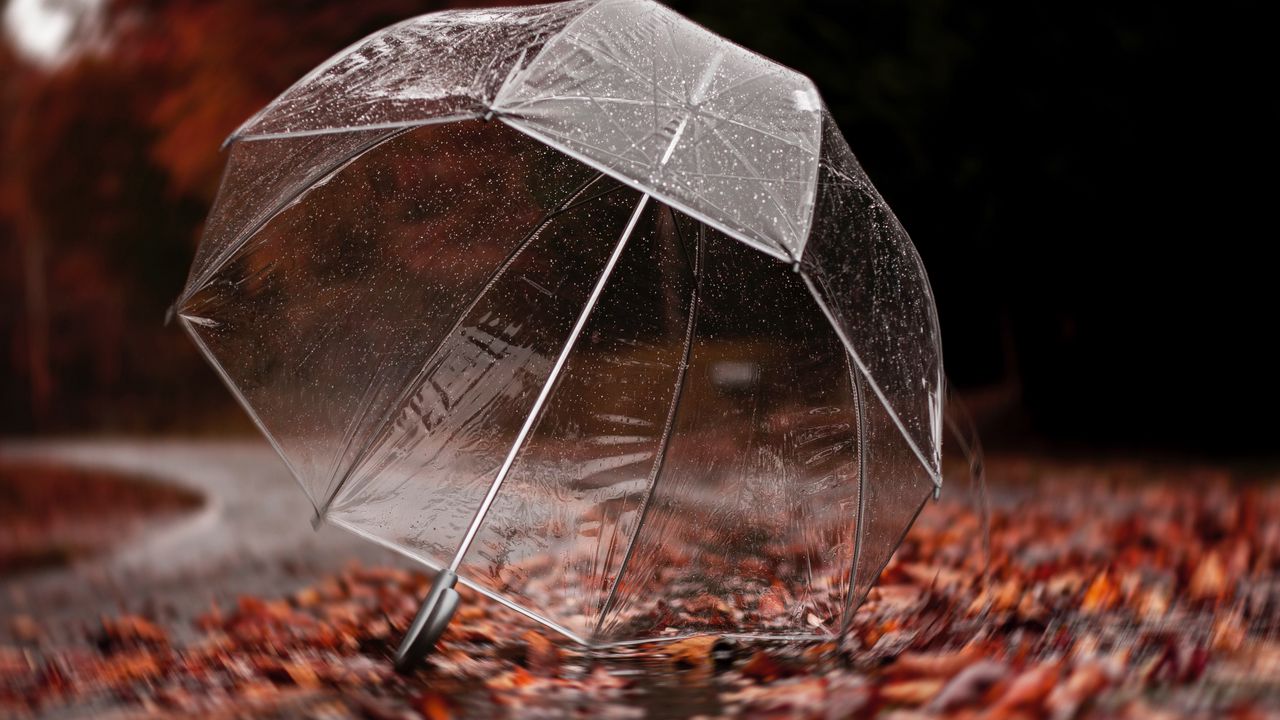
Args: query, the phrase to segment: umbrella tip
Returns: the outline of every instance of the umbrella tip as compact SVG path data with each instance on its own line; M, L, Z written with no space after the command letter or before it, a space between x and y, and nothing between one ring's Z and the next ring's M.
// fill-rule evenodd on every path
M457 579L456 573L449 569L442 569L437 575L410 627L397 650L395 659L396 669L402 673L411 671L431 652L449 624L457 608L460 595L454 589Z

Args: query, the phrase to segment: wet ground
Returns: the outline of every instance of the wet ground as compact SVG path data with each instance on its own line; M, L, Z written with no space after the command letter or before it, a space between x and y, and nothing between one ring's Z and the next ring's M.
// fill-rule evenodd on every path
M272 449L265 442L97 441L9 442L0 445L0 459L37 461L110 471L148 482L174 484L205 496L205 506L186 516L164 520L102 554L71 566L0 580L0 619L31 618L40 629L41 643L65 647L83 645L98 633L103 616L133 614L154 618L173 635L175 642L193 641L201 634L196 621L213 607L234 608L241 597L285 597L355 565L422 569L417 563L333 526L312 527L313 508ZM636 708L648 708L650 716L687 717L716 712L718 705L714 674L672 676L669 664L660 659L632 656L604 657L566 662L563 675L584 675L599 662L638 690L612 706L598 697L558 696L539 709L536 703L525 709L552 717L583 713L595 716L637 717ZM336 707L373 717L389 711L378 697L311 690L280 698L252 714L270 717L301 717L329 714ZM453 713L484 717L496 709L480 682L464 682L452 696ZM99 697L88 703L50 709L49 717L96 717L109 713L133 714ZM24 642L22 623L0 622L0 646ZM511 614L508 620L521 624L525 619ZM512 627L513 636L525 629Z
M285 594L354 562L412 566L408 560L335 527L310 525L313 509L272 449L264 442L172 442L103 440L1 444L0 457L12 460L36 460L111 471L152 482L174 484L203 495L206 504L194 513L160 522L121 543L110 552L69 567L1 581L0 616L31 614L58 639L74 640L103 613L154 611L180 628L215 601L227 603L242 595ZM7 623L0 630L0 642L14 639Z
M1090 463L1008 458L997 460L992 578L982 582L973 508L956 495L928 508L855 622L847 652L714 641L649 652L590 656L556 648L525 619L474 597L471 617L459 617L433 667L406 678L391 672L387 657L427 580L411 561L331 526L312 529L312 508L266 443L94 441L0 444L2 459L40 460L109 470L195 491L207 499L199 511L162 521L76 566L0 579L0 717L9 709L52 717L220 716L305 717L689 717L743 714L755 717L1151 717L1280 717L1280 493L1270 465L1243 473L1211 468L1110 460ZM118 619L132 614L155 624L120 628Z

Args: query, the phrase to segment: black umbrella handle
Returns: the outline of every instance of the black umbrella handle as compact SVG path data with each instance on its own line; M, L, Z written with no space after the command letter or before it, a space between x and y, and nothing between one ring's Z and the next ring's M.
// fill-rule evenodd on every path
M409 629L396 652L396 669L402 672L410 671L431 652L449 624L457 608L460 594L454 589L457 579L456 572L443 568L437 575Z

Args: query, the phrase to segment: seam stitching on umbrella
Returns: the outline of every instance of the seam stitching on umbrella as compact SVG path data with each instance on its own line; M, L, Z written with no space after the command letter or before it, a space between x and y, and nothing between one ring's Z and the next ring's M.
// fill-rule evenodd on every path
M636 523L608 594L600 608L595 627L591 635L593 642L602 630L608 614L612 609L622 579L633 556L634 548L648 515L659 478L664 467L675 421L683 395L683 389L687 376L697 324L697 314L702 278L703 226L699 225L693 264L694 281L691 294L689 314L681 363L657 456L654 463ZM680 246L684 245L674 211L667 205Z
M858 505L855 516L854 539L854 550L849 572L849 583L840 625L840 635L844 634L850 626L853 614L852 602L855 591L858 571L864 544L867 482L867 442L865 400L864 393L854 366L846 351L845 356L855 403L858 427L857 435L858 469Z
M891 404L887 399L856 351L853 344L824 300L809 272L802 269L800 275L808 287L818 306L823 313L850 355L851 355L882 405L923 468L938 488L942 485L942 479L939 472L929 463Z

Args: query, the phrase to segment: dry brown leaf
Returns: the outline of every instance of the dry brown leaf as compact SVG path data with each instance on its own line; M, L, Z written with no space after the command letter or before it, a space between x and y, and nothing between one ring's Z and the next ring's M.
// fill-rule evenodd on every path
M161 665L156 656L150 650L141 650L123 654L117 654L102 663L96 678L100 682L108 686L114 686L157 677L161 671Z
M1151 620L1161 618L1169 612L1171 600L1167 589L1162 586L1157 586L1141 591L1138 596L1135 609L1139 616Z
M998 698L993 709L1007 710L1039 706L1052 690L1060 675L1060 669L1057 663L1049 662L1030 668L1014 678L1007 688Z
M282 669L296 686L303 688L313 688L318 687L321 683L314 669L309 664L298 662L287 662L282 664Z
M113 646L154 645L164 645L169 643L168 633L147 619L133 615L124 615L116 618L103 617L102 621L104 641Z
M936 696L944 686L944 680L936 678L926 678L889 682L880 688L880 697L890 703L911 706L919 706L927 703Z
M746 677L765 682L772 681L789 674L789 671L767 652L757 650L739 671Z
M950 678L972 664L979 655L971 645L960 650L928 653L903 653L885 670L886 674L893 676L919 676L937 678Z
M689 666L709 666L713 663L712 651L720 637L712 635L703 635L677 640L666 645L662 651L673 663Z
M930 703L929 709L936 712L952 712L958 708L976 706L995 685L1005 680L1009 675L1009 668L1002 663L986 660L978 660L961 671L950 680Z
M1219 601L1226 597L1229 585L1226 568L1221 556L1218 552L1212 551L1202 557L1188 584L1188 592L1193 599L1201 601Z
M1068 720L1076 716L1078 710L1108 684L1108 677L1102 665L1097 662L1084 662L1072 670L1065 682L1054 687L1046 698L1044 705L1052 720Z
M1227 653L1233 653L1239 650L1245 642L1246 632L1241 614L1238 610L1220 615L1214 622L1210 637L1210 645L1215 650Z
M1093 613L1105 611L1114 607L1119 600L1119 590L1115 582L1111 577L1109 572L1104 571L1096 576L1086 591L1081 603L1081 608L1084 612Z
M435 692L427 692L418 699L416 710L427 720L450 720L454 717L448 699L444 696Z
M560 665L560 649L554 642L536 630L529 630L522 636L527 648L527 665L534 673L542 675L553 675Z
M314 588L304 588L296 593L294 597L294 601L297 606L301 608L310 608L319 605L323 599L319 591Z
M997 586L992 594L992 609L999 612L1009 611L1017 607L1023 596L1021 583L1014 577Z
M518 690L529 686L534 683L534 677L522 668L518 667L514 667L509 671L487 679L485 683L490 689L497 690Z

